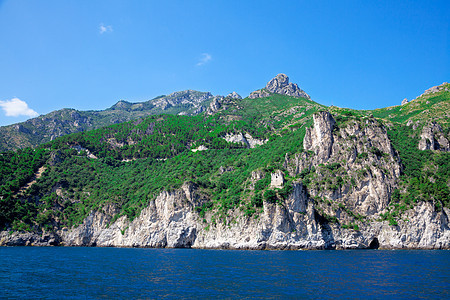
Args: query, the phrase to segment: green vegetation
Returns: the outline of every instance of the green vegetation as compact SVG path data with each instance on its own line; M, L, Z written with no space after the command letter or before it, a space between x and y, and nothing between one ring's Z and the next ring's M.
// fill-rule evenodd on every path
M6 152L0 153L0 225L10 221L16 220L19 218L24 220L29 224L35 216L35 210L33 204L28 202L17 201L16 196L20 188L30 181L33 178L39 167L43 165L48 158L48 151L41 149L35 150L28 148L13 152ZM22 230L30 228L29 226L18 227L16 228Z
M438 210L443 206L450 208L450 190L448 184L450 176L450 153L446 152L434 152L430 150L420 151L417 147L419 139L413 134L413 129L407 126L398 126L388 131L388 134L394 146L398 151L403 163L404 167L401 183L401 191L394 192L392 198L392 212L404 211L418 201L430 201L434 203Z
M29 180L48 158L48 151L41 149L34 150L34 149L27 148L19 150L15 152L6 152L0 153L0 197L6 197L9 192L17 192L19 188L29 181Z
M212 116L153 115L146 118L64 136L33 149L29 148L0 154L0 229L47 231L80 224L90 212L112 205L117 212L112 221L124 215L132 220L163 191L173 191L187 182L196 186L203 199L196 209L206 228L219 222L232 223L232 211L239 211L248 217L257 218L264 204L282 205L292 192L294 182L301 181L310 191L339 193L346 188L356 187L358 180L366 178L371 171L368 165L349 174L345 170L346 161L335 161L304 169L295 178L291 178L284 163L285 155L292 156L303 151L302 143L306 130L312 123L312 114L326 108L308 100L279 95L273 95L267 98L234 100L227 108ZM418 133L406 125L394 122L389 127L388 134L394 147L399 153L404 168L399 187L393 194L389 208L381 217L395 226L402 213L420 201L431 201L437 210L450 206L448 181L450 177L450 155L446 153L417 150ZM348 224L340 224L344 228L359 230L358 224L368 222L367 218L348 209L345 204L333 202L319 195L315 199L319 215L325 222L340 223L336 216L325 214L324 207L339 209L354 220ZM346 124L367 116L372 112L330 107L337 121L335 133ZM248 133L254 138L267 142L250 150L244 145L225 141L226 134ZM367 146L366 152L358 153L357 158L360 162L375 157L381 161L389 155L375 147ZM281 190L270 187L270 173L280 169L284 174L286 182ZM108 111L142 111L145 107L122 102ZM444 101L448 102L448 93L426 98L432 108ZM24 189L42 165L46 170L29 189ZM393 121L404 122L413 115L409 113L404 116L388 117ZM373 111L375 117L387 118L382 111ZM259 180L252 180L253 171L260 172ZM192 152L200 146L204 146L209 150ZM304 155L315 155L311 152Z

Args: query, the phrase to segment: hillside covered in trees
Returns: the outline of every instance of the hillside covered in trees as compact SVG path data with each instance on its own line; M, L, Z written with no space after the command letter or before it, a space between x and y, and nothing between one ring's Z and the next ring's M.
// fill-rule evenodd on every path
M208 240L226 240L224 232L239 226L249 228L266 228L270 222L272 230L262 245L260 236L247 248L288 248L292 243L301 248L369 247L381 242L383 230L403 231L419 216L418 209L426 209L433 218L440 218L441 231L435 239L440 241L436 248L448 248L448 213L450 209L450 169L448 108L450 99L448 84L405 105L373 111L360 111L335 107L326 107L306 98L268 92L258 98L244 98L222 97L214 100L203 112L193 115L157 114L88 131L72 133L35 147L3 152L0 156L0 229L4 231L2 244L22 244L28 240L20 235L27 234L29 243L35 243L46 234L52 236L53 244L73 245L80 244L101 245L102 239L91 236L79 243L72 237L77 228L85 228L88 219L103 213L102 231L118 226L125 241L135 225L161 197L175 197L170 210L176 212L183 205L183 214L166 222L170 225L188 216L194 221L186 221L185 230L195 229L194 237L190 232L189 242L171 245L166 233L166 243L150 244L133 240L135 246L171 246L226 247L221 244L207 244ZM405 247L422 247L420 238L415 245L413 239ZM176 196L180 190L188 190L186 199ZM278 231L283 234L283 239L271 242ZM301 243L322 238L322 243ZM110 241L108 245L129 245ZM275 225L276 215L281 221ZM354 239L357 246L349 246Z

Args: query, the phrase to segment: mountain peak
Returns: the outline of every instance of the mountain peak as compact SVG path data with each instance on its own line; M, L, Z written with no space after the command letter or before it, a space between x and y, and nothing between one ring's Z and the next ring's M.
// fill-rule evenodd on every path
M242 98L239 94L234 91L233 92L227 95L226 97L228 97L234 99L242 99Z
M271 92L272 93L277 94L286 95L294 97L310 99L310 96L300 88L297 84L289 82L289 78L286 74L280 73L275 77L268 82L265 88L255 91L250 94L249 98L260 98L269 96Z
M275 93L281 89L285 88L285 87L289 86L289 77L285 74L281 73L279 74L268 82L266 86L266 89L273 93Z

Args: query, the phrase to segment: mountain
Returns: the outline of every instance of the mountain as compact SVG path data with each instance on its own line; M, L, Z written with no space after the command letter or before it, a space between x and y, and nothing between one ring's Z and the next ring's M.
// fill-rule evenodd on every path
M0 153L0 231L0 245L41 245L214 248L229 249L351 249L355 248L414 249L450 249L450 153L444 144L449 138L448 110L442 111L450 103L448 87L444 85L402 106L370 111L361 111L344 108L323 106L305 97L285 94L286 79L278 74L274 86L282 87L264 97L242 98L232 95L211 98L204 113L189 115L172 114L156 115L63 136L39 146ZM129 112L136 108L131 103L120 102L107 111Z
M194 115L202 112L209 104L209 102L213 97L212 93L187 90L186 91L176 92L166 96L161 96L145 102L139 103L132 103L122 100L118 102L110 108L102 111L78 111L74 109L64 109L52 112L48 114L34 118L18 124L0 127L0 151L11 150L27 147L34 147L38 145L52 140L58 137L72 133L90 130L113 124L120 123L157 114L177 114Z

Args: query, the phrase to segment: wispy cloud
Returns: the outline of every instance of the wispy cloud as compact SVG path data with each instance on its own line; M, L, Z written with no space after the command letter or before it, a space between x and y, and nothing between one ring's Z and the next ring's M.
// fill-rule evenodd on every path
M199 61L196 65L199 66L205 65L207 63L212 60L212 56L211 55L207 53L203 53Z
M104 25L102 22L99 26L99 33L102 34L110 32L113 32L112 26L110 25Z
M3 110L4 111L6 116L16 117L21 116L35 117L39 115L37 112L30 108L26 102L21 100L18 98L12 98L14 99L4 101L0 101L0 106Z

